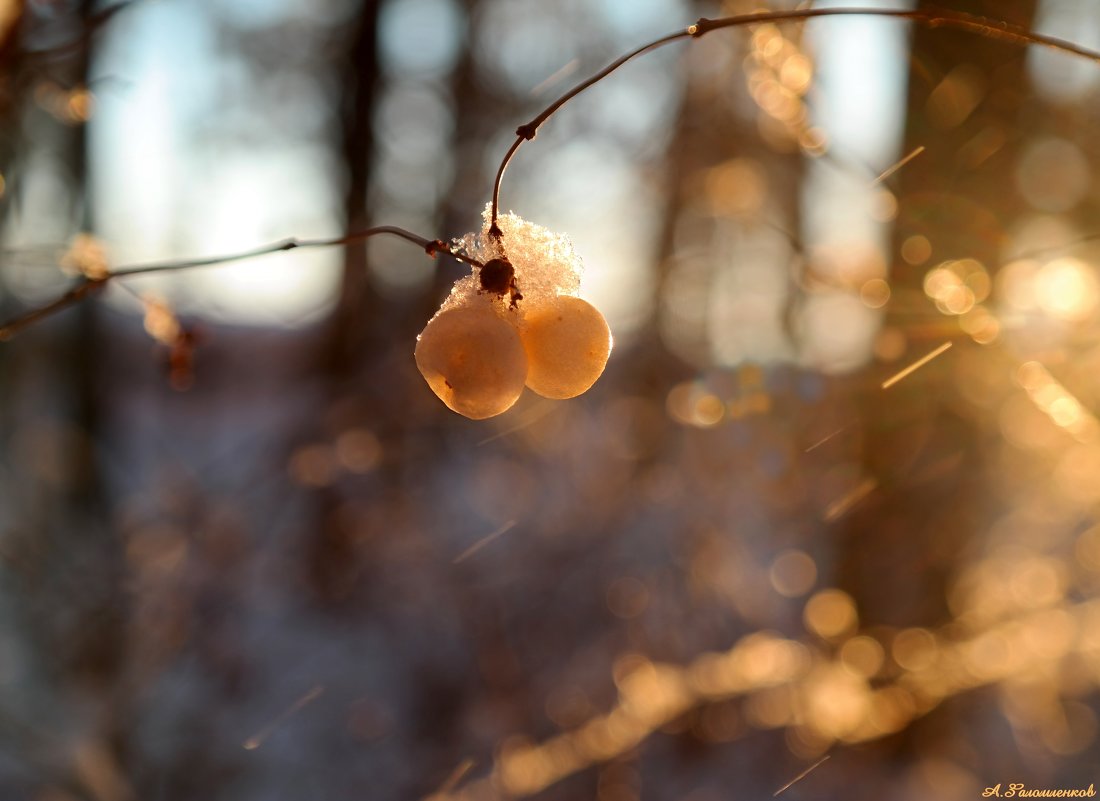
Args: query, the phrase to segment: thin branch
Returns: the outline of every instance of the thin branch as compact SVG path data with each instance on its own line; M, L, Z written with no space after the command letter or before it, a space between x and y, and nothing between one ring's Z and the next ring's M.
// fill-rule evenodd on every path
M777 22L834 16L877 16L912 21L932 28L943 27L967 31L988 38L1024 46L1033 44L1065 52L1100 63L1100 53L1068 41L1032 32L1026 28L1009 22L956 11L931 9L906 11L902 10L859 8L824 8L769 12L736 16L711 20L703 18L687 30L696 39L714 30L762 22Z
M1036 33L1008 22L954 11L940 10L903 10L856 8L824 8L760 12L715 19L702 18L685 29L662 37L631 51L588 79L580 83L553 102L529 122L516 128L517 137L503 158L497 173L493 189L490 233L499 238L501 234L497 223L500 187L505 170L523 142L534 138L539 127L570 100L606 77L623 65L638 56L673 42L685 39L697 39L714 30L766 23L795 21L834 16L874 16L908 21L934 28L943 27L966 31L991 39L1019 45L1037 45L1064 52L1100 63L1100 53L1068 41Z
M457 251L440 239L431 240L396 226L377 226L339 237L310 239L291 238L238 253L203 258L171 261L119 267L102 277L82 279L60 297L44 305L23 314L0 327L0 341L6 341L20 331L57 312L76 304L114 279L138 275L218 265L295 249L345 246L357 243L377 235L388 234L404 239L423 248L430 257L442 252L473 266L482 267L481 262Z
M105 280L94 280L85 278L80 281L66 293L49 303L25 314L0 327L0 341L6 341L20 331L57 312L79 302L105 285Z
M465 255L451 250L442 240L432 240L395 226L377 226L335 238L306 239L290 238L236 254L124 267L112 271L111 276L124 276L223 264L269 254L303 248L318 248L351 245L381 234L390 234L406 240L421 247L430 255L443 252L472 265L481 267L480 262Z
M499 167L494 183L492 202L491 221L489 233L499 238L502 234L497 224L499 205L499 191L504 173L510 161L524 141L534 138L539 127L567 102L587 89L602 80L620 67L636 57L675 41L693 36L688 29L665 36L644 45L619 58L599 72L574 87L556 100L529 122L516 128L517 137L505 155Z

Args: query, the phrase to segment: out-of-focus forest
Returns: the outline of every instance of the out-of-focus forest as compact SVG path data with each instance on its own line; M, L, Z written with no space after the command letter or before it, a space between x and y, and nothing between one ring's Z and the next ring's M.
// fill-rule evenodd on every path
M890 19L848 16L717 31L640 57L563 107L516 156L502 185L501 207L572 238L587 267L581 291L607 315L616 343L604 377L581 398L552 402L527 393L506 415L476 423L449 412L423 383L412 357L416 336L466 266L394 238L281 253L231 263L109 281L100 292L0 342L0 798L64 801L501 798L704 801L769 798L965 801L998 784L1069 790L1100 781L1100 420L1100 65L1062 52ZM494 175L518 125L625 51L700 18L795 6L746 0L8 0L0 3L0 320L12 319L115 267L236 253L288 237L337 237L383 223L446 239L479 229ZM861 7L965 10L1098 49L1100 6L1090 0L861 1Z

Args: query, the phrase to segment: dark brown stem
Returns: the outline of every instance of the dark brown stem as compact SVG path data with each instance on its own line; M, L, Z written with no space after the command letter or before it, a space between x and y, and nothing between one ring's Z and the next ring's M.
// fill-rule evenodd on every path
M440 239L431 240L396 226L377 226L339 237L311 239L292 238L238 253L197 259L170 261L121 267L110 272L102 278L83 278L67 292L49 303L23 314L0 327L0 341L7 340L20 331L57 312L76 304L114 279L137 275L217 265L280 252L303 248L316 248L351 245L377 235L387 234L399 237L422 247L428 255L433 256L437 253L445 253L472 266L481 267L481 262L455 250Z
M1007 22L954 11L925 9L912 11L900 10L855 8L828 8L759 12L716 19L703 18L685 29L657 39L626 54L591 77L577 85L556 100L529 122L516 128L517 137L505 155L498 170L493 188L490 233L500 237L498 222L500 187L505 170L523 142L534 138L539 127L566 103L634 58L669 43L685 39L696 39L714 30L771 22L784 22L834 16L876 16L915 22L932 28L945 27L968 31L987 38L1022 45L1038 45L1068 53L1100 63L1100 53L1064 40L1035 33Z
M85 278L64 294L53 301L21 316L0 327L0 341L6 341L25 328L56 312L76 304L86 297L102 288L106 283L105 279L94 280Z

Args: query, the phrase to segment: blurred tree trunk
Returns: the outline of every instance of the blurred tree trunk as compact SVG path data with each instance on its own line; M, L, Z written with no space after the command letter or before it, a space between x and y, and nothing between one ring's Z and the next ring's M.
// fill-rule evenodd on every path
M1015 129L1026 87L1025 49L966 33L912 26L903 155L923 146L926 150L886 182L899 201L890 268L892 299L885 311L883 330L893 329L906 337L905 352L892 362L850 380L853 426L821 450L835 454L846 448L872 490L833 524L836 553L835 583L854 598L863 626L935 627L951 620L947 599L949 581L963 554L982 538L991 520L986 438L976 423L958 412L954 367L962 349L978 347L923 294L923 279L928 270L947 259L975 258L994 271L1005 234L1002 222L1013 218L1015 194L1011 185L1019 139ZM907 760L936 743L947 749L958 735L962 706L945 705L876 748ZM994 0L957 0L951 8L1031 27L1037 0L1007 4ZM955 348L888 389L880 387L884 378L951 339ZM916 265L900 257L902 243L918 234L930 240L932 256ZM977 148L983 140L1004 142L999 148ZM941 5L921 0L920 9Z
M80 304L74 312L74 330L62 358L72 382L73 420L80 439L70 453L74 463L73 505L74 518L68 536L75 537L93 552L88 555L98 569L89 572L85 580L94 580L98 585L88 596L88 619L82 623L74 644L78 649L74 659L88 680L105 686L115 680L120 663L122 631L121 556L116 539L110 536L108 502L98 469L95 444L100 441L102 356L106 351L98 322L97 305L93 302ZM88 185L88 125L81 124L72 129L66 155L70 163L74 218L78 231L95 232L95 217ZM75 88L86 88L93 57L93 37L89 35L73 60L70 85ZM94 21L94 0L83 0L80 5L80 30L89 32Z
M113 766L120 761L125 729L117 707L124 626L123 564L119 540L111 535L109 505L101 479L95 446L100 436L100 386L103 345L94 302L87 302L27 335L20 343L32 355L4 365L3 384L14 389L5 395L5 426L12 425L11 450L18 528L5 533L4 558L14 578L12 589L25 647L34 663L33 677L21 690L26 697L37 697L36 718L17 722L50 738L48 748L61 749L61 731L90 747ZM0 114L8 122L0 148L0 168L9 178L2 214L6 222L22 190L20 165L30 164L33 150L66 178L66 205L56 210L72 232L93 230L94 220L87 188L87 126L30 106L34 87L52 81L62 91L79 91L88 85L96 21L92 0L81 0L66 17L59 12L47 21L80 45L56 57L28 59L19 36L20 18L0 46ZM63 762L42 769L39 780L79 786L87 779L80 766ZM43 744L23 741L8 744L12 752L32 763L43 756L26 750Z
M693 132L697 126L692 123L693 115L700 113L699 105L685 80L683 100L674 117L673 130L662 165L665 190L662 194L665 204L661 212L660 231L654 245L653 263L654 279L648 314L641 326L631 359L624 357L630 371L623 383L625 389L638 392L645 397L659 396L667 391L669 383L686 372L684 365L670 350L661 334L662 305L670 278L670 269L674 256L674 236L677 222L683 212L685 197L685 177L689 171L689 154L693 154Z
M24 59L22 35L24 27L25 11L23 3L13 3L10 10L10 18L0 28L0 120L13 121L20 119L18 113L23 103L24 88L22 64ZM7 222L11 208L11 169L20 149L21 134L19 125L9 123L0 130L0 216L0 226ZM0 319L6 319L11 312L11 305L4 289L4 275L0 269ZM0 356L0 369L3 369L3 356Z
M686 47L685 59L684 94L665 162L668 201L658 245L658 273L655 288L654 316L658 319L678 278L674 269L678 257L688 250L703 249L712 263L712 284L721 271L736 266L737 253L729 254L729 242L718 241L719 230L733 231L735 248L743 245L746 238L765 232L790 240L799 226L799 193L805 170L803 157L794 138L781 142L776 121L770 119L751 97L744 61L752 55L752 28L703 39ZM718 80L704 65L717 60L735 65L726 81ZM745 191L746 172L767 175L767 180L756 195ZM723 9L723 14L750 13L756 6L744 1ZM782 29L790 46L801 48L798 28ZM722 180L721 168L734 165L748 169L735 172L739 180ZM712 344L724 334L720 327L704 337ZM709 3L696 4L699 14L714 13ZM760 131L767 126L773 130L770 141Z
M321 375L328 389L319 399L318 418L323 421L334 404L350 394L360 406L371 403L371 395L360 392L362 379L379 368L389 344L384 328L389 311L369 278L366 242L345 247L341 286L337 303L324 332ZM341 90L339 113L339 145L347 176L344 199L346 232L360 230L370 225L369 194L371 165L374 154L373 116L379 84L378 43L379 0L363 0L351 25L343 68L337 76ZM354 532L341 523L338 513L342 500L339 488L329 485L317 489L316 530L306 533L307 569L310 584L320 604L334 610L345 606L358 574ZM321 422L308 425L306 436L330 435ZM367 405L362 416L369 416L371 409Z
M374 140L372 118L378 86L378 65L377 36L379 0L363 0L353 26L344 70L338 77L343 88L340 100L340 144L347 177L344 205L347 231L359 230L369 225L368 191L371 162L374 154ZM357 374L357 361L373 350L368 346L376 344L373 333L378 330L384 312L378 294L372 288L367 267L367 244L361 243L345 247L342 281L338 303L331 319L329 372L334 376Z
M724 32L687 45L683 60L683 95L662 167L665 186L661 228L655 246L655 275L650 317L641 327L632 357L623 357L629 372L624 381L625 391L663 399L672 385L693 375L691 364L669 331L676 323L673 301L685 284L701 280L697 273L678 269L684 260L703 258L707 263L702 303L693 312L697 326L693 348L696 363L712 363L716 343L726 332L725 327L709 321L715 296L726 289L721 288L723 272L735 268L745 255L729 249L730 241L741 247L763 232L784 237L776 229L793 231L799 228L799 189L805 172L803 158L795 144L785 151L771 146L760 134L757 117L764 114L751 99L742 63L750 49L751 30ZM710 177L733 165L768 176L768 183L756 208L706 187L720 185ZM736 65L725 80L719 80L705 65L709 60ZM748 13L756 8L751 2L740 2L723 7L722 14ZM716 13L712 3L694 3L695 14L712 16ZM797 42L796 29L790 27L785 32ZM774 267L789 271L789 263Z
M1012 182L1019 137L1016 126L1026 85L1024 49L962 32L914 27L903 154L925 146L917 161L895 174L891 184L899 200L892 281L894 299L907 298L908 311L891 304L883 322L908 336L907 351L893 366L900 368L953 337L957 349L977 346L941 325L921 325L939 318L949 325L929 300L914 319L911 299L923 297L923 277L929 269L946 259L974 258L993 271L1006 233L1001 222L1014 217L1016 195ZM876 621L896 625L932 624L946 619L946 580L958 556L988 516L982 488L986 474L981 435L973 423L951 410L952 365L958 352L947 354L886 391L876 381L867 385L857 409L865 472L878 489L840 523L842 585ZM1030 27L1036 7L1034 0L1005 4L992 0L959 0L954 8ZM929 238L932 256L918 265L907 264L899 255L901 244L914 234ZM983 138L1005 144L988 152L975 147Z

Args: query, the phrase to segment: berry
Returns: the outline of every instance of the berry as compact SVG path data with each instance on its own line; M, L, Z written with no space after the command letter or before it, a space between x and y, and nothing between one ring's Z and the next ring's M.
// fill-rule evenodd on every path
M415 354L417 366L432 390L450 409L471 419L485 419L502 413L511 407L522 393L527 375L527 359L515 325L502 318L489 304L476 303L445 310L433 317L418 338Z
M611 333L604 317L594 306L575 296L561 295L546 303L526 308L524 324L520 332L528 363L526 385L538 394L548 398L563 399L575 397L590 388L603 372L612 346Z

